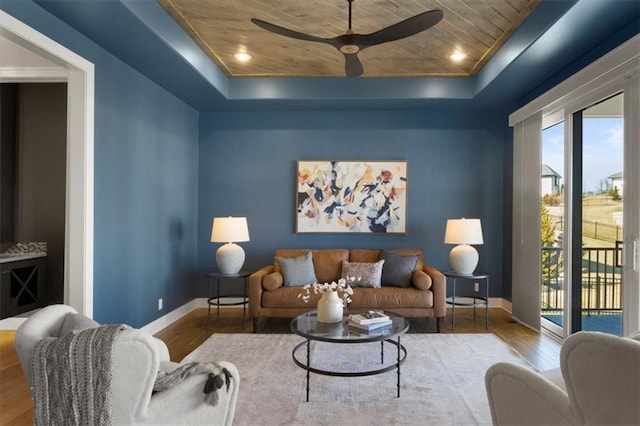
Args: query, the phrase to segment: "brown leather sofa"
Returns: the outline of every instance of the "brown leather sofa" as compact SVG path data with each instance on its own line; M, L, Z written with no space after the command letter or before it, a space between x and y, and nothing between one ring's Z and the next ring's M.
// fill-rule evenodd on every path
M437 331L440 332L441 323L446 314L446 280L444 275L432 266L424 265L422 250L400 250L392 250L399 255L419 255L412 277L412 285L406 288L384 286L377 288L354 287L354 293L351 297L352 301L344 312L354 311L370 308L387 310L406 317L432 317L436 319ZM259 319L269 317L292 318L302 313L315 309L320 296L312 292L310 300L306 303L298 296L303 291L301 287L282 286L283 279L278 262L274 260L273 264L264 267L249 276L249 310L253 320L254 331L256 333ZM343 260L350 262L375 263L378 259L380 250L342 249L311 250L307 249L280 249L275 252L275 257L297 257L311 251L315 273L319 284L340 280ZM419 280L420 289L415 286Z

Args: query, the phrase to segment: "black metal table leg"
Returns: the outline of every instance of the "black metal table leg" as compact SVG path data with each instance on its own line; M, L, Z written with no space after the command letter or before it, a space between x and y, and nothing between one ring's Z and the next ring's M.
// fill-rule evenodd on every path
M309 388L310 374L310 339L307 339L307 356L306 387L306 402L309 402L309 392L310 386Z
M485 315L485 323L486 329L488 332L489 316L489 309L488 305L489 301L489 277L487 277L486 280L486 296Z
M216 301L217 307L217 320L219 323L220 304L220 278L217 278L217 295L218 297Z
M207 320L207 330L209 330L210 326L210 317L211 311L210 313L211 308L212 292L212 278L209 278L209 296L207 300L208 309Z
M452 330L455 330L455 308L456 304L455 299L456 291L455 287L456 287L456 277L452 278Z
M247 277L245 277L243 283L244 283L243 294L243 300L245 300L246 302L247 296ZM247 303L244 303L243 306L243 329L245 328L246 324L246 311Z
M398 336L397 349L397 397L400 398L400 381L401 373L400 368L401 364L400 362L401 356L401 352L400 348L401 348L400 340L400 336Z

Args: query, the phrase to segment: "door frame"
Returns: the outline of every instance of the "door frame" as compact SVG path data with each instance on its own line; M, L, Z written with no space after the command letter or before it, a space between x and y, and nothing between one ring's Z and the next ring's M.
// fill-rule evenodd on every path
M640 182L640 148L637 143L640 139L640 100L640 51L636 48L640 42L640 35L637 35L513 113L509 117L509 125L513 127L531 117L541 112L544 122L550 117L564 116L566 141L572 133L572 114L610 96L618 92L624 92L624 127L625 149L624 170L626 182ZM627 335L640 329L640 228L640 185L625 185L623 252L624 265L623 274L623 300L627 302L624 306L623 319L623 334ZM565 181L565 217L572 217L573 213L570 202L572 195L570 183ZM570 145L565 143L565 175L571 176L572 172ZM564 250L565 265L572 264L569 249L565 243ZM571 329L570 318L565 315L564 330L566 336ZM563 233L567 241L573 241L572 230L568 226ZM565 283L573 282L570 268L565 268ZM571 312L570 297L565 297L565 312ZM530 205L539 205L539 200L525 200ZM529 244L537 243L532 240Z
M54 68L42 68L24 67L0 68L0 82L67 82L67 136L66 169L65 234L64 296L64 302L89 317L93 316L94 178L94 65L90 62L15 18L0 9L0 35L28 50L58 65Z

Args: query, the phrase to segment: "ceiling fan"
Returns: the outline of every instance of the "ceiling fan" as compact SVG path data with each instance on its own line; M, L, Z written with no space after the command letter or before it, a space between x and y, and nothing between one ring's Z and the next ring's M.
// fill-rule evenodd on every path
M349 7L348 28L347 33L331 38L324 38L303 33L289 29L254 18L250 20L258 26L266 30L283 36L301 40L319 42L328 44L339 50L345 56L345 69L347 77L359 77L363 72L363 67L357 55L361 51L369 47L409 37L425 30L437 24L443 17L443 12L439 10L427 11L372 33L368 34L361 34L353 33L351 24L352 20L352 0L348 0Z

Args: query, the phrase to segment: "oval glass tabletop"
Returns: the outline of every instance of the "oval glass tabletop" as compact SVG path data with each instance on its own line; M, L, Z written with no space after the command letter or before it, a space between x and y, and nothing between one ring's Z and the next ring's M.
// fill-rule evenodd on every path
M311 340L347 343L359 343L387 339L406 332L409 327L409 321L403 317L389 312L385 312L389 317L392 322L390 325L369 331L363 331L357 330L349 326L348 321L348 316L344 316L342 321L335 323L323 323L317 320L317 311L311 311L300 315L292 320L291 325L292 332Z

